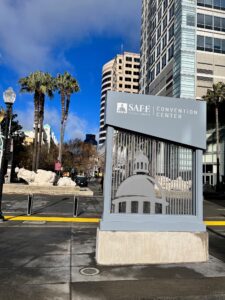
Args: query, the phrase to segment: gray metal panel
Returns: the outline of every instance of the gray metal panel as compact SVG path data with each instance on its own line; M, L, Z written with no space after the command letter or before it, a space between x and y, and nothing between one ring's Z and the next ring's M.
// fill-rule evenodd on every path
M107 231L125 231L148 232L148 231L155 232L205 232L206 230L205 226L202 220L200 220L196 217L190 216L172 216L158 215L152 216L154 215L148 216L132 215L132 216L124 214L115 215L111 214L107 219L100 221L100 230Z
M117 127L144 134L177 143L190 146L199 149L206 149L206 140L205 136L206 130L206 105L205 101L200 101L174 98L157 96L132 94L113 92L109 91L107 95L105 120L105 124L113 127Z

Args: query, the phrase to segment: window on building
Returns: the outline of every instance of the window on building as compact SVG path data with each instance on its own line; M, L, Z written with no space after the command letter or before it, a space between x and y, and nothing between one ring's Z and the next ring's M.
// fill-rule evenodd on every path
M221 0L221 9L224 10L225 10L225 0Z
M158 13L158 23L161 19L162 13L161 7L160 6Z
M122 88L124 86L121 84L119 84L119 88Z
M155 61L155 53L154 51L150 57L150 65L152 65Z
M221 53L225 53L225 40L220 39L216 38L207 37L201 36L197 36L197 50L212 52Z
M123 78L124 77L119 77L119 81L120 79L122 82Z
M138 213L138 201L132 201L131 204L131 213Z
M111 71L109 71L105 73L104 72L103 77L105 77L111 75Z
M174 4L173 4L170 9L169 12L169 20L171 20L174 15Z
M130 75L133 73L131 71L127 71L126 69L125 74Z
M126 64L125 66L129 68L133 67L132 66L131 64Z
M221 23L221 18L217 17L214 17L214 30L221 31L221 27L222 27L221 25L222 21Z
M150 82L152 82L155 78L155 68L153 68L150 73Z
M160 72L160 62L158 62L156 66L156 74L157 76Z
M210 0L205 0L205 7L212 7L212 2L214 1Z
M162 58L162 70L166 65L166 54L164 54L164 56Z
M151 26L151 27L153 31L156 27L156 17L153 21L152 19Z
M173 58L174 54L174 45L170 45L172 46L168 49L168 61L169 61Z
M120 202L119 205L119 213L126 213L126 202Z
M127 77L126 76L125 81L131 82L131 78Z
M212 29L218 31L225 31L225 18L218 17L214 16L214 17L210 15L198 14L197 17L197 25L199 28L203 28L211 30Z
M163 3L163 11L165 12L167 8L168 4L168 0L164 0Z
M138 62L140 62L140 58L134 58L134 62L140 63Z
M197 36L197 50L204 50L204 37L202 36Z
M204 0L197 0L197 5L202 6L204 6Z
M209 15L205 15L205 28L208 29L212 29L213 27L213 17Z
M151 43L151 48L153 48L155 46L156 42L156 36L155 34L152 38Z
M213 165L205 165L205 172L208 173L213 173Z
M134 85L133 88L133 89L138 90L139 90L139 86L138 85Z
M167 43L167 33L163 36L162 43L162 49L164 49L166 47Z
M157 41L161 36L161 24L158 28L157 33Z
M219 9L221 8L221 1L219 0L214 0L214 8ZM206 1L205 0L205 2L206 2Z
M225 32L225 18L222 18L222 31Z
M205 37L205 50L211 52L213 51L213 39L210 37Z
M214 41L214 52L219 53L223 52L222 51L222 40L215 38Z
M162 204L158 203L156 203L155 206L155 214L162 214Z
M126 57L126 61L132 62L130 61L132 61L132 57Z
M139 76L139 72L134 71L133 74L134 75Z
M143 213L146 214L150 214L150 202L144 202L143 205Z
M167 15L166 15L163 20L163 31L166 29L167 25Z
M174 25L173 23L169 29L169 42L171 40L174 35Z
M138 65L134 65L134 68L139 69L140 66Z
M119 63L122 63L122 59L119 59Z
M157 57L160 56L161 50L161 46L159 42L159 45L157 47Z
M205 27L204 18L204 14L199 14L198 12L197 17L197 26L201 28L204 28Z
M125 85L126 90L127 89L130 89L131 87L131 85Z
M139 79L135 78L133 78L133 82L139 82Z
M225 54L225 40L222 40L222 53Z

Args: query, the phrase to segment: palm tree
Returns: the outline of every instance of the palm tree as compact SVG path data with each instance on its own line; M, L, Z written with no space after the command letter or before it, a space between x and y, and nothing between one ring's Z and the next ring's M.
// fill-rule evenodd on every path
M218 82L217 84L213 84L213 85L212 89L208 89L207 92L207 94L202 98L205 100L210 104L211 104L215 107L215 111L216 131L216 141L217 147L216 146L217 165L217 177L216 188L217 192L219 190L220 180L220 170L219 172L220 161L219 136L219 111L220 105L225 99L225 84L222 82Z
M64 138L64 135L66 123L68 116L70 103L71 95L74 93L79 91L79 86L77 81L72 75L67 72L66 72L62 75L63 74L58 74L56 80L56 88L58 89L59 93L61 96L61 115L60 132L60 136L59 153L58 158L61 163L62 160L62 150Z
M30 74L30 75L23 78L19 79L19 83L21 87L21 92L34 93L34 128L35 132L34 143L33 157L32 166L32 170L35 171L37 170L39 163L40 152L41 148L42 134L43 126L44 112L45 94L52 98L54 89L53 84L53 80L50 74L41 72L42 71L38 71ZM37 136L39 131L39 137Z
M48 73L43 73L42 82L42 93L40 94L39 113L39 135L38 142L39 140L37 152L36 166L36 170L38 169L39 165L41 149L42 143L41 144L43 133L43 127L44 115L45 95L47 95L51 100L53 97L53 93L55 89L55 83L53 77Z

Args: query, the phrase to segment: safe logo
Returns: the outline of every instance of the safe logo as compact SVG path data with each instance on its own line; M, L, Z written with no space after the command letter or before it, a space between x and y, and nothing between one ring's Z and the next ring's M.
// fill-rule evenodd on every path
M127 103L117 103L117 113L126 114L127 114L128 110L128 106Z

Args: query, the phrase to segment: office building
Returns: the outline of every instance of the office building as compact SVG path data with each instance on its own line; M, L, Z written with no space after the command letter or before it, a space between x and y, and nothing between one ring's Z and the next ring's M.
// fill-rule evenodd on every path
M99 142L99 146L103 145L105 141L106 137L106 131L104 126L104 122L106 99L106 94L108 90L131 93L138 93L139 89L139 79L140 59L140 55L135 53L127 52L122 53L124 54L119 54L113 59L108 62L103 66L102 73L101 99L100 118Z
M42 144L44 144L48 146L48 149L50 149L51 143L58 145L58 142L56 137L50 125L49 124L45 124L43 127ZM35 134L33 129L29 131L24 131L25 136L24 143L27 145L29 145L33 143Z
M96 135L92 134L86 134L86 139L85 137L84 143L90 144L94 146L97 146Z
M200 99L214 83L225 80L225 0L182 0L178 1L170 0L142 0L142 25L141 48L141 67L140 92L142 93L185 98Z
M191 99L200 99L211 88L213 84L220 81L225 82L225 0L142 0L142 7L141 61L140 82L140 92L146 94L152 94L157 95ZM206 169L215 170L215 162L208 159L203 160L208 163L202 168ZM211 183L215 185L216 175L213 171ZM208 154L209 148L208 146L206 154Z

